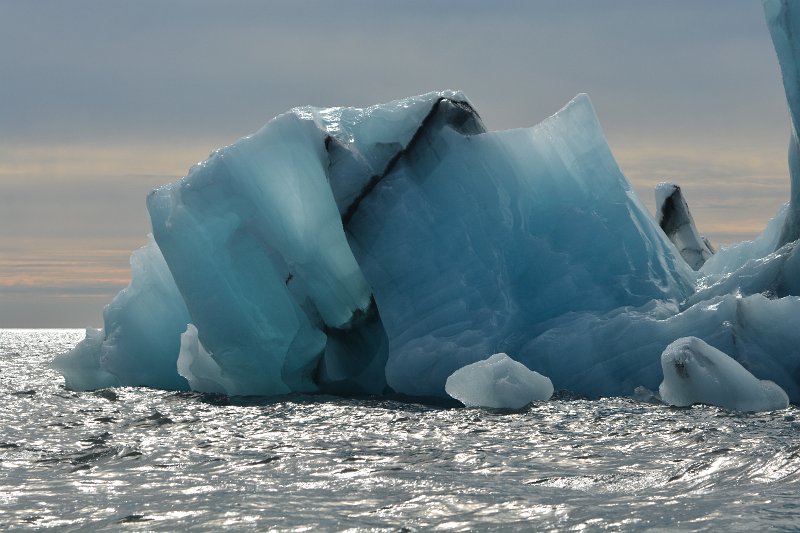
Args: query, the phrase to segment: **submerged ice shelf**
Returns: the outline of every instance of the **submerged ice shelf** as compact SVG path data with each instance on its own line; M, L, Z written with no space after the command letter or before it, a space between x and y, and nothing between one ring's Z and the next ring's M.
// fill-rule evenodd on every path
M714 252L699 235L678 186L660 187L658 222L648 213L613 159L587 95L579 95L554 115L532 128L489 132L464 94L443 90L368 108L296 108L271 120L259 131L215 152L178 181L156 189L147 197L154 241L132 256L133 280L106 308L103 330L88 330L86 340L54 362L71 388L86 389L120 385L139 385L240 395L272 395L294 391L376 395L390 391L417 396L445 396L445 382L455 371L500 352L551 379L554 387L590 396L631 394L637 385L655 389L662 380L661 353L676 339L693 336L730 355L759 379L773 380L797 403L800 399L800 266L795 250L800 232L800 177L796 132L790 150L793 198L757 239ZM790 3L768 0L764 7L780 61L793 120L800 105L797 46L791 30L800 28L800 18Z

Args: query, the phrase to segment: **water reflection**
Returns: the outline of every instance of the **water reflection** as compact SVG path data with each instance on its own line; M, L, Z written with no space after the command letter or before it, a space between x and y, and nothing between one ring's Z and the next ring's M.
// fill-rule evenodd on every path
M150 529L167 530L186 529L217 530L227 527L337 529L349 528L467 530L498 527L521 530L682 528L686 529L777 528L800 524L800 506L796 503L800 465L798 410L793 408L778 413L742 414L706 407L678 409L621 398L593 401L564 397L515 412L434 406L383 398L361 399L304 396L264 399L246 399L130 388L82 393L63 390L60 378L45 366L54 354L82 338L79 330L0 331L0 393L6 408L0 412L0 501L5 525L17 528Z

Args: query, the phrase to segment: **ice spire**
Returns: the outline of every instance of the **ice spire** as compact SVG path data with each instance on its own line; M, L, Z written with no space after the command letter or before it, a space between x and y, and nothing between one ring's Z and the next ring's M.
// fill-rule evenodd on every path
M798 144L798 125L800 125L800 40L794 39L793 35L800 30L800 4L787 0L764 0L763 5L768 26L778 58L791 117L792 127L788 154L791 183L790 207L786 217L776 249L800 237L800 148Z
M693 270L697 271L713 255L714 250L709 241L698 233L692 216L679 186L672 183L663 182L658 184L655 191L657 211L656 219L664 232L679 251L681 256Z

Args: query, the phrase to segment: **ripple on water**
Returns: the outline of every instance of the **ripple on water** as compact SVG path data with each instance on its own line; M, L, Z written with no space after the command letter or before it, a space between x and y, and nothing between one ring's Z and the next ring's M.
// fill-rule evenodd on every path
M680 528L685 530L790 529L800 527L800 508L796 502L800 477L800 428L795 407L778 413L743 414L707 407L677 409L620 397L593 401L567 395L515 412L434 406L383 398L356 399L302 396L252 399L128 388L81 393L66 391L47 362L83 337L81 330L0 330L0 349L3 377L0 388L6 408L0 412L0 502L4 524L13 528L144 529L151 530L256 528L464 530L494 528L527 530Z

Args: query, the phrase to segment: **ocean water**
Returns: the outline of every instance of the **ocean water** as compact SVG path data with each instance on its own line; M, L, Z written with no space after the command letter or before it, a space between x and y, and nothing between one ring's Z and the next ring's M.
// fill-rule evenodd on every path
M623 398L584 400L567 395L514 412L416 403L399 399L314 396L246 399L130 388L85 392L67 391L60 376L47 366L54 355L70 348L84 336L82 330L0 330L0 530L108 531L331 530L410 531L450 530L595 531L711 530L722 531L800 530L800 412L794 407L774 413L744 414L703 406L680 409Z

